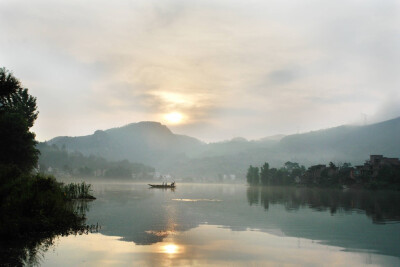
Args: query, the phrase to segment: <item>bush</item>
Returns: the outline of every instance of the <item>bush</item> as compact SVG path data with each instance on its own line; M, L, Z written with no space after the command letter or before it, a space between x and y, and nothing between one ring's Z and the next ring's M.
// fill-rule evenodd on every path
M1 195L0 218L0 237L12 237L30 235L40 232L64 231L68 229L81 226L85 218L82 216L78 216L71 203L64 194L62 184L57 182L54 177L40 174L33 175L22 174L12 179L8 177L9 174L16 171L11 168L0 168L1 181L6 180L4 176L8 179L8 183L3 183L0 188Z

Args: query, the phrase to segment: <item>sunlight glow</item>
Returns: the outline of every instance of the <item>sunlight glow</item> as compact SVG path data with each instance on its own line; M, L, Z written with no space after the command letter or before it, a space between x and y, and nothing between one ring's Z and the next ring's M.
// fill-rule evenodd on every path
M171 244L163 246L163 249L164 253L170 254L174 254L178 252L178 246L177 246L173 244Z
M155 94L159 96L163 99L168 103L177 104L187 104L191 103L188 96L186 95L175 93L159 91L158 90Z
M180 123L182 121L183 117L182 113L174 112L172 113L167 114L164 116L167 121L171 123Z

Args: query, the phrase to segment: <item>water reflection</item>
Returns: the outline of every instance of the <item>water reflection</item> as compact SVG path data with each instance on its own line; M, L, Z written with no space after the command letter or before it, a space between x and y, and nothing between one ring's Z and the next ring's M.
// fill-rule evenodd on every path
M163 242L150 245L140 245L130 242L121 241L119 237L112 237L99 234L79 237L66 237L57 248L57 253L47 253L44 266L56 266L66 262L71 266L83 265L88 266L271 266L326 266L360 266L368 264L374 266L395 266L400 264L399 259L392 257L382 256L371 253L344 252L342 247L327 246L307 239L288 237L282 237L267 233L261 233L254 231L247 231L235 232L220 226L212 225L201 225L184 233L180 233L175 236L173 241L168 238Z
M171 199L174 201L192 202L197 202L201 201L208 202L218 202L222 200L216 199Z
M400 195L398 192L386 191L380 191L376 192L361 190L340 190L312 188L278 187L247 187L247 197L249 205L261 205L265 210L269 209L270 204L283 204L286 210L297 210L303 207L309 207L314 210L319 211L329 211L332 215L340 211L347 212L365 212L366 215L371 218L374 223L398 223L400 219Z
M13 240L0 240L0 266L37 266L41 264L44 259L44 255L48 250L54 246L59 237L65 237L71 235L77 236L78 235L86 235L90 233L98 232L101 228L98 224L94 225L88 225L83 222L77 225L73 225L68 228L64 227L45 232L37 232L33 235L20 237L16 236ZM76 211L79 216L84 216L89 210L89 201L72 201L68 207Z
M400 253L400 224L387 224L387 222L398 222L399 193L363 192L343 192L339 190L329 190L298 188L270 188L248 187L240 185L204 185L182 184L173 192L169 190L147 190L146 185L130 184L128 185L97 185L95 189L98 197L88 214L88 223L100 222L104 226L100 233L110 236L120 236L123 241L129 241L139 245L151 245L174 237L180 233L189 231L205 224L222 226L235 232L249 229L280 236L290 236L308 239L329 245L341 247L351 250L373 251L377 253L399 257ZM382 224L372 223L370 217L373 222L386 223Z
M112 262L122 265L156 266L185 265L215 265L234 264L238 265L257 264L300 264L312 265L329 258L334 262L343 259L345 263L365 263L386 264L388 259L385 255L396 258L388 261L399 263L400 255L400 224L388 223L398 221L398 212L396 208L389 208L386 204L398 205L399 195L376 192L343 192L336 190L329 190L298 188L269 188L249 187L242 185L204 185L182 184L175 191L167 190L148 190L146 185L134 184L107 184L95 186L97 200L93 202L87 215L89 224L101 223L102 227L99 234L65 238L56 249L58 257L50 253L50 261L46 260L46 264L62 262L64 253L70 253L71 248L83 251L76 260L78 266L85 258L85 265L94 266Z

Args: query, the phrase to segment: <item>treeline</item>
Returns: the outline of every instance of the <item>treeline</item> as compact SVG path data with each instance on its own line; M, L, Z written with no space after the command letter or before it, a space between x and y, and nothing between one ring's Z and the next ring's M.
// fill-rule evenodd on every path
M246 177L248 184L253 185L288 185L296 183L300 178L306 171L305 167L302 164L301 167L298 163L289 161L284 164L284 166L280 168L270 168L269 164L265 163L260 167L253 167L251 164L248 169Z
M357 180L361 181L365 186L366 188L371 189L387 189L400 191L400 166L395 166L386 165L380 167L375 178L368 174L362 174L357 177Z
M64 194L62 184L58 183L54 177L36 173L34 170L37 165L39 151L36 147L35 133L29 131L38 115L36 99L28 93L28 89L23 88L19 80L15 78L13 74L4 68L0 68L0 262L6 266L22 266L26 256L32 256L35 252L34 248L46 240L52 240L55 235L66 234L79 231L84 228L84 214L78 214L74 207ZM25 248L33 248L29 252Z
M92 156L86 156L77 151L73 152L69 152L63 147L60 148L54 144L50 146L46 143L39 143L37 146L40 152L39 163L39 171L46 173L56 173L62 175L76 175L88 177L108 177L142 179L152 178L154 172L154 168L140 163L132 163L126 160L120 161L108 161L101 157L90 155Z
M324 165L313 165L306 169L305 166L295 162L287 161L282 168L270 168L268 163L264 163L260 168L251 166L248 169L246 177L247 179L247 183L251 185L291 185L298 184L309 185L328 186L346 185L354 183L355 180L351 176L353 168L352 168L350 163L344 163L337 166L334 163L330 162L328 166Z
M350 163L346 163L335 165L332 161L327 165L321 164L310 166L307 170L304 166L294 162L287 161L282 168L270 168L268 163L264 163L261 167L254 167L250 165L247 171L246 179L248 184L253 185L300 185L309 186L332 187L354 186L362 188L373 189L383 189L400 190L400 161L395 158L386 158L380 155L371 155L371 158L378 158L378 162L372 160L367 160L365 164L353 167Z

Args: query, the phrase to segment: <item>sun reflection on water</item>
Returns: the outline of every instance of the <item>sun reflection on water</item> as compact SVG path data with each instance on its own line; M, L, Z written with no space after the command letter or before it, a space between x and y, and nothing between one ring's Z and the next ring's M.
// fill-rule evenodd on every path
M236 232L218 225L201 225L188 231L184 234L177 234L172 238L165 237L164 241L148 245L141 245L130 242L122 241L121 237L96 234L77 236L60 237L60 243L56 250L49 250L45 254L43 266L58 266L62 265L79 266L84 262L89 266L195 266L287 266L319 266L323 262L327 262L329 266L363 266L367 264L375 266L400 266L398 257L371 254L366 252L346 251L346 248L326 245L308 239L280 236L273 233L246 230Z

